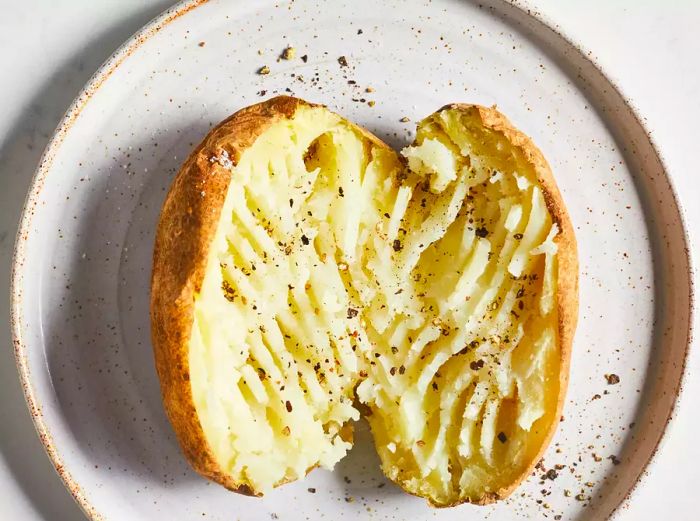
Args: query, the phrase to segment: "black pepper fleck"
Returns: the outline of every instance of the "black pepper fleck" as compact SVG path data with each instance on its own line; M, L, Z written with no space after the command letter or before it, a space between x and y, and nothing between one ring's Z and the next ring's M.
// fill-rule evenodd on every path
M611 374L604 375L609 385L613 385L617 384L621 381L620 380L619 376L613 373Z

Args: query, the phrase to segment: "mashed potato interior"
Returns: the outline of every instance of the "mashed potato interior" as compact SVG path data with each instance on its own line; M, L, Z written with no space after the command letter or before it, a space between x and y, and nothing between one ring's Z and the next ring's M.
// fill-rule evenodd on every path
M558 388L558 357L556 294L556 228L532 168L498 133L479 126L475 113L446 109L420 123L416 142L399 154L373 143L357 129L324 108L303 107L290 119L274 123L233 165L223 151L210 159L233 170L201 291L197 296L189 356L192 392L202 428L221 468L259 493L302 476L315 465L331 468L351 447L348 423L359 418L357 399L370 408L369 420L385 473L409 491L425 496L438 505L481 496L512 480L530 463L554 418Z

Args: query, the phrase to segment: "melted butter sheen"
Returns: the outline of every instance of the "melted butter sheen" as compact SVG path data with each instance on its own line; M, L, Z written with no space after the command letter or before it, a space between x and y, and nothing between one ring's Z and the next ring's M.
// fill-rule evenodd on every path
M339 117L321 108L302 108L292 120L274 124L242 156L233 173L201 290L195 302L195 322L190 344L191 387L202 428L219 464L239 482L263 492L284 481L302 477L314 465L330 468L351 448L342 426L359 418L355 397L371 408L370 423L385 474L411 491L443 504L493 491L523 471L541 445L557 405L559 359L556 323L556 233L532 168L496 133L484 130L467 115L448 109L420 123L416 145L403 150L411 170L405 170L395 153L373 145Z

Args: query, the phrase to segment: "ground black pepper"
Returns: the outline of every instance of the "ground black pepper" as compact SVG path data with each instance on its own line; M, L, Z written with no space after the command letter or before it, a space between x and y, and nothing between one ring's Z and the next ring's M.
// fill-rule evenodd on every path
M606 374L605 377L609 385L613 385L617 384L621 381L620 380L619 376L613 373L609 374Z
M475 370L473 371L479 370L484 367L484 360L480 359L476 361L472 361L470 364L470 369Z

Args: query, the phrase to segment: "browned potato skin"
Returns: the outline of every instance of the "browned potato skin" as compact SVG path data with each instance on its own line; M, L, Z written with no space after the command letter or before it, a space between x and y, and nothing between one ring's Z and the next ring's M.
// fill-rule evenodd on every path
M316 106L295 98L282 96L246 108L234 114L212 130L188 158L175 178L161 210L155 241L151 287L151 325L156 369L159 376L164 407L187 459L197 472L233 491L248 495L260 495L245 484L237 483L218 466L201 427L193 400L189 377L189 341L193 322L194 298L202 284L210 245L214 236L232 173L211 158L226 150L234 165L249 146L276 121L292 117L300 106ZM561 358L560 385L556 418L561 413L568 381L571 346L577 318L578 273L576 245L572 226L550 169L540 151L527 136L513 127L507 119L494 108L457 104L444 107L465 110L477 109L484 126L503 133L514 146L520 148L537 173L552 219L559 224L561 232L555 239L558 245L558 284L559 338ZM497 491L472 500L459 500L447 506L453 506L466 501L482 505L507 497L532 470L551 440L558 422L554 421L537 456L519 478ZM351 125L374 145L385 149L389 147L365 129ZM352 439L351 425L344 427L344 438Z

